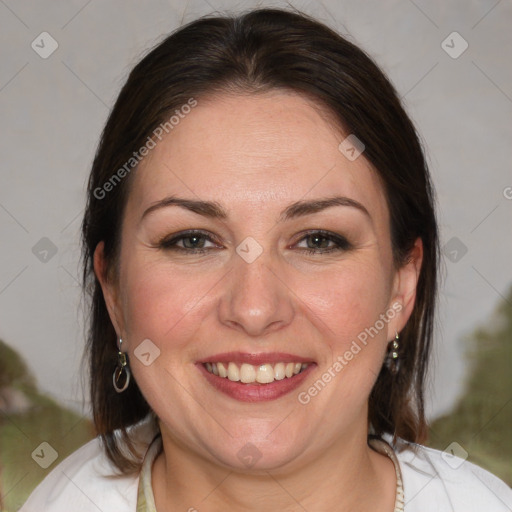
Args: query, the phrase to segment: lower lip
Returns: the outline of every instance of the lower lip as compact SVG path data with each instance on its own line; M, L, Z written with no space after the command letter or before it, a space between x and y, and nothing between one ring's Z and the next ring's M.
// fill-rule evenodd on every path
M291 392L300 386L316 365L313 363L297 375L267 384L247 384L231 381L227 378L217 376L209 372L201 362L196 365L206 378L209 383L218 390L234 399L245 402L258 402L275 400Z

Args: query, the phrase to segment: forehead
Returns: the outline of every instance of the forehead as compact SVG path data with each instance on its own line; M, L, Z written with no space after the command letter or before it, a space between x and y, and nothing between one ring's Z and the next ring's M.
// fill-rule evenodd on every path
M320 107L301 95L286 91L273 91L262 94L220 95L197 100L197 105L187 114L181 117L179 123L158 142L136 170L130 196L132 207L141 210L168 195L179 195L220 202L228 211L260 206L264 202L266 207L280 209L295 200L318 198L341 194L363 203L373 217L386 222L387 210L379 177L363 155L351 162L337 147L347 135L327 117Z

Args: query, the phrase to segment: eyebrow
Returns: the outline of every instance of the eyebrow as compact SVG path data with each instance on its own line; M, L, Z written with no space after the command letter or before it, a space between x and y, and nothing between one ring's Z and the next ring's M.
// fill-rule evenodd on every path
M280 215L279 220L280 222L319 212L331 207L338 206L352 207L357 209L363 213L371 219L371 216L365 206L353 199L342 196L336 196L323 199L303 200L295 202L288 206ZM188 210L205 217L224 220L228 217L226 210L218 203L214 201L209 201L181 198L170 196L154 203L146 209L142 215L141 220L151 213L159 209L172 206L177 206Z

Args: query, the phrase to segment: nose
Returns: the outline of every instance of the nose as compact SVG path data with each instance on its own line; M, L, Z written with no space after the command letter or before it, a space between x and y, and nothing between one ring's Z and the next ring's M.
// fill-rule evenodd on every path
M235 328L251 336L261 336L282 328L291 322L294 315L293 294L286 282L286 276L265 252L249 264L235 253L232 271L227 274L227 280L219 306L219 318L221 322L231 328Z

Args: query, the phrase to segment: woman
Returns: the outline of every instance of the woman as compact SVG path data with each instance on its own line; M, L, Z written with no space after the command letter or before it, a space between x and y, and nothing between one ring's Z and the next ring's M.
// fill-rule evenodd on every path
M433 332L438 260L438 235L430 177L416 133L388 79L362 51L320 23L301 14L266 9L231 18L203 18L180 29L152 50L132 71L107 122L91 171L83 229L84 287L92 296L89 338L93 416L99 436L61 463L33 493L21 510L210 511L227 510L388 511L504 511L512 508L512 491L494 475L458 457L420 446L426 437L423 390Z

